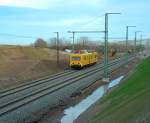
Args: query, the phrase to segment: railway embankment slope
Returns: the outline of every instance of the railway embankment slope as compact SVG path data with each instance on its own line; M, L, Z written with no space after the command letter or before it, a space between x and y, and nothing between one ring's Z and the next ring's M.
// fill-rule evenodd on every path
M117 87L115 88L105 96L104 97L96 106L98 110L95 112L94 113L95 115L90 122L91 123L150 123L150 57L148 57L139 65L134 73L126 80Z
M42 77L62 71L68 67L68 55L64 52L60 51L60 59L59 66L58 66L56 61L57 57L57 51L53 49L45 48L37 48L29 46L24 46L0 45L0 89L3 89L8 87L15 86L24 82L26 82L30 80L34 80Z

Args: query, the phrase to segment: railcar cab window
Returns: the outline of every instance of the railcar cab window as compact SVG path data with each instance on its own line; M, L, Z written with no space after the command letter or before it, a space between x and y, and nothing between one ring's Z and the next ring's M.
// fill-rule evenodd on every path
M80 57L72 57L72 60L75 61L80 61Z

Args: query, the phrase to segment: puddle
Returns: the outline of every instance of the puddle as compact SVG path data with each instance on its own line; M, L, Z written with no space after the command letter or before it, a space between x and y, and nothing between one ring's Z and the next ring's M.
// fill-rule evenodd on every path
M119 82L125 77L123 76L120 77L116 79L111 81L111 83L109 83L108 88L108 89L113 87L118 84L119 84Z
M97 89L90 95L86 98L76 105L72 107L68 107L70 108L64 110L64 112L65 116L62 117L61 122L62 123L73 123L74 120L78 118L78 116L88 109L89 107L97 101L105 94L107 90L113 87L118 84L119 84L119 82L125 77L123 76L120 77L112 81L107 85L102 86Z

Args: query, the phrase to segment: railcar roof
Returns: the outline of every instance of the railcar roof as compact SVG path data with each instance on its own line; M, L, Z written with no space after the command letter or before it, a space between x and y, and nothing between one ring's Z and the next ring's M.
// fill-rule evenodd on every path
M97 52L93 52L93 53L71 53L70 55L74 56L72 55L77 56L78 56L81 55L79 56L84 55L90 55L94 53L94 54Z

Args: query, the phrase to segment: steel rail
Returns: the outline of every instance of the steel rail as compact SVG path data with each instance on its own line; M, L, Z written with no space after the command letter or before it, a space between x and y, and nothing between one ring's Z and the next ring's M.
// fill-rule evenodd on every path
M1 99L3 97L17 92L30 88L44 83L47 82L54 80L58 78L60 78L67 75L74 73L76 71L72 71L68 72L63 73L65 74L60 74L52 77L52 78L41 79L28 84L20 85L22 86L15 87L3 92L1 92L0 97Z
M45 79L49 79L49 78L61 75L63 76L65 74L71 71L72 70L67 70L62 72L61 72L51 75L46 76L38 79L34 80L24 83L17 85L19 86L12 87L2 90L0 90L0 94L3 93L7 92L14 89L22 87L28 85L32 84Z
M7 93L6 93L2 95L1 94L0 103L1 101L0 106L1 109L1 104L4 105L4 103L10 100L13 101L15 99L16 101L16 97L17 99L19 95L20 96L29 95L30 91L32 93L35 91L43 89L43 88L52 87L65 82L66 81L68 81L84 74L88 72L88 71L92 71L96 69L97 69L98 65L91 68L92 69L87 69L81 72L81 71L77 73L76 73L73 75L67 77L67 76L62 79L64 80L59 79L61 78L57 79L57 81L55 80L48 84L47 85L43 84L43 81L41 86L35 86L32 88L32 92L30 88L30 90L25 90L25 88L22 89L22 91L21 89L19 93L16 93L20 90L16 90L10 93L11 92ZM23 91L24 91L24 93L20 92ZM28 89L27 87L26 89ZM101 65L102 67L102 64Z
M12 87L2 90L0 90L0 96L1 98L1 94L6 93L9 91L14 90L18 88L21 88L22 87L31 85L32 88L32 84L36 83L40 83L38 82L41 81L46 80L44 81L48 80L49 81L55 79L55 78L64 76L65 74L69 74L71 72L77 72L77 70L65 70L67 71L60 72L56 74L45 76L47 77L44 77L34 80L24 83L20 84L17 86ZM102 61L101 61L96 64L101 64L104 62ZM120 58L121 57L115 59L115 60ZM89 69L91 66L88 68L85 69ZM83 70L85 70L84 68Z
M3 103L6 101L8 101L12 99L13 101L13 99L18 97L20 95L21 96L29 93L37 89L39 89L43 86L44 88L44 86L48 86L48 82L47 85L43 84L50 81L45 81L43 82L43 81L39 83L43 83L42 84L39 88L37 85L39 85L38 83L36 86L32 86L30 87L29 85L29 87L25 87L17 89L18 90L13 90L13 92L11 91L7 92L3 94L1 94L0 102ZM118 58L113 61L115 61L121 58ZM34 87L32 89L31 91L31 87L32 87ZM20 91L20 93L16 93L19 91ZM11 97L11 94L15 94L13 95ZM54 79L53 83L55 81ZM86 71L81 71L84 72ZM50 82L49 84L51 84Z
M12 87L2 90L0 90L0 95L3 93L13 90L19 88L26 86L31 85L34 83L38 83L39 81L46 80L44 81L49 80L51 80L52 78L52 80L58 77L61 77L65 75L65 74L69 74L71 72L75 72L78 70L66 70L55 74L46 76L38 79L34 80L24 83L20 84L17 86ZM96 64L99 64L104 63L101 61Z
M70 78L64 79L64 80L57 83L51 83L53 84L46 87L41 88L38 90L33 91L33 92L23 96L19 98L14 98L16 99L9 101L11 102L3 103L2 104L1 106L0 104L0 109L8 105L13 102L17 102L16 101L24 99L26 97L31 96L35 94L39 93L45 90L50 89L59 85L66 83L68 81L70 81L76 78L76 77L80 77L87 74L88 73L93 71L94 70L100 69L96 67L95 69L91 69L90 71L84 71L84 73L74 76ZM100 66L101 69L103 66Z
M53 80L59 77L62 77L66 74L67 75L72 72L74 71L69 70L65 70L67 71L60 72L56 74L45 76L47 77L44 77L34 80L24 83L20 84L17 86L12 87L2 90L0 90L0 97L1 99L1 95L3 97L2 95L5 93L7 93L13 90L17 89L22 90L18 88L22 88L22 86L25 90L26 89L25 86L28 86L28 88L31 84L31 88L32 87L36 85L35 83L39 83L40 84L44 82L46 82L46 80L49 81ZM104 62L102 61L100 62L97 63L100 64ZM120 57L119 57L114 60L120 59ZM89 68L91 67L87 68L85 69L91 69ZM77 72L75 69L74 72Z
M59 78L60 80L60 78L68 75L72 75L73 73L80 72L84 72L88 70L93 69L92 65L91 67L87 68L88 69L84 69L81 71L74 70L72 71L68 71L64 73L62 72L58 74L55 74L51 77L53 78L46 78L40 79L27 83L22 84L16 87L11 88L3 91L3 92L0 93L0 98L2 98L11 94L13 94L17 92L22 91L26 89L27 89L40 85L44 83L50 83L51 81ZM100 64L102 64L102 62L98 62L95 67L99 65ZM121 58L118 58L114 60L120 59Z
M53 91L50 91L50 88L45 88L45 89L38 91L35 93L29 94L31 95L26 96L16 100L14 102L10 102L4 105L3 105L4 107L1 106L1 110L3 108L6 108L7 110L2 111L4 112L0 112L0 116L6 113L7 113L7 112L20 107L21 106L22 106L39 98L53 92L57 91L57 90L69 85L75 82L80 79L82 79L88 76L97 72L103 68L105 67L103 66L99 68L98 68L94 71L90 71L87 73L83 75L78 77L78 78L73 79L72 82L68 82L57 85L56 84L55 87L52 87L51 88ZM7 109L7 107L6 106L11 107L11 104L17 103L18 101L22 102L22 103L15 107L13 107L9 109ZM113 66L115 64L119 62L120 61L117 61L112 63L108 66ZM43 94L40 92L45 92L46 90L51 92ZM35 97L30 98L30 99L29 101L29 97L30 96L30 97L33 96ZM39 96L36 96L34 95L39 94ZM61 86L59 87L56 86ZM57 87L58 88L54 88L56 87Z
M63 74L63 71L61 75L61 73L57 75L53 75L53 77L51 78L41 79L34 81L33 82L28 84L24 84L20 86L15 87L10 89L8 89L0 93L0 98L1 98L8 95L13 94L20 91L31 88L32 87L34 87L41 84L46 83L59 78L60 80L60 78L68 75L72 75L72 74L80 71L75 70L66 72ZM92 69L92 67L87 68L89 69L85 69L79 72L83 72L87 70ZM103 63L99 63L95 65L101 64Z

